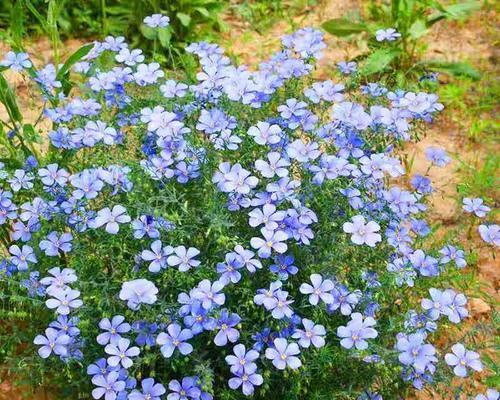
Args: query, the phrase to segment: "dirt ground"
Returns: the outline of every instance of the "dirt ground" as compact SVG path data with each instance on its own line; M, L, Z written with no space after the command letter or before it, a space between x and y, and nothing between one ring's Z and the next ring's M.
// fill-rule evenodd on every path
M429 174L434 186L440 189L432 196L429 214L433 222L440 222L442 232L457 227L463 215L458 207L456 185L464 179L459 167L459 159L472 165L479 166L483 163L488 146L496 146L494 150L500 150L498 143L485 145L470 143L465 135L463 127L456 123L456 119L445 109L441 116L432 124L425 137L418 144L408 144L404 150L409 158L414 158L412 169L409 174L426 172L428 164L423 151L430 146L438 146L445 149L452 155L456 156L450 165L445 169L433 168ZM484 70L494 70L498 52L494 45L494 31L499 21L494 13L479 12L468 21L436 24L429 37L426 57L445 59L449 61L466 60ZM250 65L255 65L279 47L280 36L293 30L288 21L280 21L262 35L252 30L248 24L228 14L225 19L230 29L222 33L221 44L243 63ZM500 278L500 262L492 258L491 253L483 247L479 248L478 277L480 284L492 299L491 300L469 297L469 304L471 318L464 328L478 322L489 323L499 298ZM324 0L321 6L314 7L294 19L295 28L306 26L317 26L325 20L353 14L359 6L359 0ZM327 79L338 61L351 59L362 51L357 45L345 43L327 34L326 41L328 46L320 63L318 77ZM50 45L45 39L32 44L30 53L34 54L40 64L50 61L51 54ZM18 99L23 110L28 110L32 101L28 88L22 80L12 77L12 83L21 90L21 95ZM22 391L14 388L7 380L0 384L0 400L20 400ZM466 248L477 247L483 242L475 233L471 242L464 231L460 236ZM81 42L73 40L65 43L65 50L69 53L80 46ZM423 400L442 398L434 393L418 393L416 398ZM48 395L43 390L32 400L48 400ZM34 112L27 115L27 120L35 120L38 114ZM0 45L0 55L5 50L5 46ZM0 109L0 116L5 111Z

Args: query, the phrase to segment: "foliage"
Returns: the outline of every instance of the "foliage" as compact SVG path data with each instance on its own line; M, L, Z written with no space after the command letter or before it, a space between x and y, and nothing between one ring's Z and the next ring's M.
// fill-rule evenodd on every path
M241 17L250 24L250 27L260 33L271 27L280 20L286 19L292 22L292 18L298 14L303 12L312 7L317 7L319 2L316 0L237 0L231 3L231 7L237 15Z
M9 0L0 3L0 27L9 28L9 39L18 44L23 34L41 34L48 35L55 51L59 48L59 34L65 38L72 37L84 38L89 37L103 38L107 35L125 36L130 43L140 47L149 54L156 52L157 59L162 62L167 62L171 65L182 56L182 50L187 43L206 37L209 33L222 28L221 12L227 4L225 0L139 0L135 1L121 0L47 0ZM144 17L153 13L163 13L170 16L170 27L153 32L142 24Z
M480 78L478 72L466 62L450 62L442 60L423 60L422 55L425 45L424 39L433 25L441 21L463 20L481 6L480 1L470 0L454 4L444 4L435 0L416 1L412 0L395 0L387 1L371 0L368 9L366 18L354 21L350 18L339 18L330 20L323 23L323 29L329 33L345 40L350 40L362 34L369 51L357 58L366 62L360 71L367 77L379 77L383 75L394 82L403 83L415 81L428 71L436 71L443 72L456 76L464 76L476 79ZM376 40L376 32L393 27L401 36L392 40Z

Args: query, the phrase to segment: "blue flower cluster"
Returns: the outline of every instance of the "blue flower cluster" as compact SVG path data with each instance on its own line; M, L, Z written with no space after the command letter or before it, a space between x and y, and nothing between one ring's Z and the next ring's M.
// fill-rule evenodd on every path
M414 126L430 121L443 107L434 94L389 90L375 82L357 89L329 80L314 83L309 77L325 46L322 33L309 27L282 38L282 49L254 70L233 65L220 46L203 42L189 45L187 51L199 57L201 68L193 84L168 79L158 63L145 63L141 49L131 49L122 38L109 37L95 45L73 71L84 83L75 96L64 96L55 66L51 64L36 72L34 80L47 96L59 99L48 103L43 115L55 126L48 135L57 163L1 171L0 224L10 230L9 255L0 262L0 272L7 277L30 275L22 282L30 295L46 298L45 305L58 317L34 341L42 358L55 354L65 362L84 359L85 348L100 344L103 357L88 366L94 399L159 400L166 392L168 400L213 399L205 378L195 373L170 381L166 388L157 378L134 373L151 354L162 359L203 358L203 346L211 342L220 349L231 345L233 354L225 356L229 387L251 396L264 382L262 367L296 370L303 366L308 352L339 343L345 352L360 352L367 363L385 363L403 367L402 378L418 388L431 381L438 361L436 348L426 340L442 317L457 324L468 315L465 296L450 289L430 289L430 299L421 300L422 312L410 311L396 336L391 336L396 349L379 354L371 344L387 333L380 330L377 317L382 310L378 295L389 281L398 286L414 286L418 279L438 276L452 261L458 269L466 266L464 251L448 243L439 253L421 248L421 240L431 230L422 218L426 197L434 190L427 176L413 175L410 187L391 186L391 179L406 174L394 148L399 142L411 139ZM195 192L201 184L213 189L221 207L245 227L213 266L207 265L209 246L174 243L170 235L186 222L147 213L127 199L139 189L157 193L173 188ZM100 326L98 336L82 342L78 314L85 307L80 294L87 285L76 278L80 271L66 267L48 267L57 260L67 266L83 235L105 235L141 243L142 249L131 256L119 293L108 293L114 308L123 311L89 323ZM336 245L367 253L380 251L386 259L382 269L334 273L323 266L303 265L301 255L322 233L322 224L334 224ZM108 151L127 145L134 134L141 139L132 150L137 158L123 165L91 166L77 171L63 156ZM457 343L445 359L458 376L466 376L466 367L482 370L477 354ZM26 54L9 52L0 65L19 71L33 67ZM500 239L498 224L480 226L479 232L486 242L498 247ZM431 148L425 153L433 166L444 167L451 159L442 149ZM464 199L464 210L483 218L489 210L480 199ZM168 18L157 14L144 20L153 29L168 26ZM239 287L252 287L251 304L238 304ZM377 32L377 40L397 40L398 34L393 30ZM159 311L166 292L174 293L178 301ZM324 320L340 318L335 329L313 321L317 315ZM356 74L355 63L343 63L338 66L343 74ZM322 191L335 200L321 206L313 201ZM202 271L206 271L194 286L184 286L186 278ZM137 317L144 310L155 310L157 319ZM159 283L160 275L172 272L168 287ZM262 317L258 322L246 319L248 308ZM361 276L358 280L347 279L347 274ZM374 392L369 398L383 398ZM265 319L266 326L255 325Z

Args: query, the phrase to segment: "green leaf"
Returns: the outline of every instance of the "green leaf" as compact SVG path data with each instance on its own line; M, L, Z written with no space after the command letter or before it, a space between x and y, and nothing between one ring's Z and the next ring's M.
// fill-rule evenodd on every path
M204 7L195 7L194 9L200 13L202 15L207 18L211 17L210 16L210 12Z
M474 11L478 11L481 7L481 3L478 1L467 1L462 3L448 5L439 7L439 11L430 15L426 23L428 27L438 22L443 19L450 19L454 20L458 19L462 19L470 15Z
M430 61L424 63L426 67L432 70L447 73L453 76L465 76L475 80L479 80L481 78L481 74L473 67L469 63L465 62L456 62L434 61Z
M38 11L36 7L32 4L30 0L23 0L26 6L29 10L34 16L42 27L43 29L46 33L50 33L50 28L46 20Z
M191 17L185 13L179 12L176 14L176 16L179 20L183 26L187 27L189 26L191 21Z
M323 23L322 28L329 33L336 36L341 37L345 37L350 35L359 33L363 32L367 30L366 24L362 23L358 23L350 21L344 18L335 18L337 19L332 19Z
M61 80L66 74L74 64L78 62L90 52L94 45L92 44L86 44L78 49L73 53L71 54L63 65L59 70L57 74L57 80Z
M140 29L144 37L150 40L153 40L157 38L157 31L153 28L150 27L146 25L141 25Z
M5 107L7 111L12 122L22 122L22 116L19 109L13 93L6 80L2 74L0 74L0 101Z
M22 38L25 31L24 26L25 18L23 5L21 0L17 0L14 6L12 7L10 17L10 29L13 41L16 47L22 47Z
M33 125L31 124L24 124L23 127L23 135L24 139L28 141L28 142L41 143L43 142L41 137L35 130Z
M455 4L444 6L445 13L447 14L447 18L452 19L459 19L464 18L468 16L473 12L479 10L481 7L481 3L477 1L467 1L467 2Z
M164 27L166 28L160 28L158 31L158 38L160 42L160 44L164 47L168 47L172 36L171 31L169 27Z
M409 33L411 38L416 39L417 39L427 34L428 30L427 27L426 22L420 19L418 19L410 26Z
M365 60L364 64L360 72L365 75L371 75L382 71L391 64L392 61L396 58L400 51L393 49L379 49L370 54Z

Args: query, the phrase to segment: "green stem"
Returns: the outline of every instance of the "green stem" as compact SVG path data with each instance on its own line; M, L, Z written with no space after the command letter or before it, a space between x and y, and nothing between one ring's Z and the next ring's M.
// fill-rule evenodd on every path
M107 27L107 21L106 4L106 0L101 0L100 5L101 3L101 12L102 24L102 28L104 35L105 36L106 36L108 32Z

